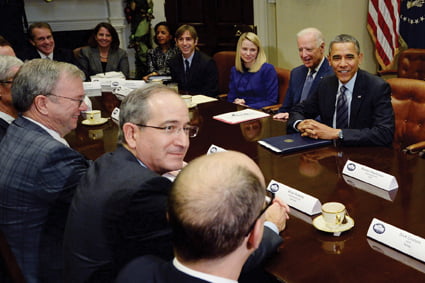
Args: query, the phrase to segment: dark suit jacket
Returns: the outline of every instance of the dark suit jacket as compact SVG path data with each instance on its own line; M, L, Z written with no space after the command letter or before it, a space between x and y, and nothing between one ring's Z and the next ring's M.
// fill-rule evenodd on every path
M8 123L4 120L0 118L0 142L6 134L7 128L9 127L9 123Z
M62 244L64 228L68 210L71 199L82 175L86 172L89 164L82 155L56 140L43 129L34 123L19 116L10 126L0 145L0 228L4 232L14 254L23 272L27 282L62 282L63 261L62 256Z
M182 272L174 267L172 261L165 262L164 260L151 256L143 256L134 260L130 263L122 270L117 278L116 283L172 283L176 282L181 283L194 283L209 282L204 280L194 277Z
M187 92L191 94L202 94L214 97L218 94L218 77L217 68L215 62L212 58L201 52L196 50L190 67L189 78L186 83L185 76L184 64L182 56L176 56L169 62L172 79L174 82L178 83L179 92Z
M72 282L111 282L115 277L120 269L131 260L139 256L150 254L169 260L173 258L172 241L172 232L166 217L168 192L171 188L171 182L165 178L140 165L137 159L126 149L120 146L113 153L107 153L98 159L82 179L72 203L66 227L64 245L65 255L65 276ZM256 266L271 254L275 252L282 241L281 237L266 227L262 242L254 257L250 257L248 269Z
M293 69L290 74L289 86L285 96L285 99L281 107L278 112L289 112L293 106L299 103L300 101L303 88L308 72L308 68L302 65ZM326 57L322 64L315 77L308 95L309 96L316 91L317 88L320 81L325 77L333 74L333 70L329 64L329 62Z
M53 59L56 61L65 62L70 63L76 65L77 63L73 55L72 50L65 49L59 48L55 48L53 54ZM20 59L24 61L28 60L37 59L41 58L40 55L35 47L32 46L25 49L20 53L17 54Z
M354 87L351 105L350 124L348 129L342 129L344 138L342 142L345 145L357 145L359 146L366 145L387 146L392 144L394 129L394 114L391 102L391 89L388 83L382 79L367 72L362 70L358 70L357 76ZM313 119L319 115L323 123L331 127L333 126L333 116L335 111L336 97L338 90L338 81L337 76L333 75L328 77L323 78L316 92L311 95L308 99L292 108L288 123L288 128L292 129L296 121L310 118Z

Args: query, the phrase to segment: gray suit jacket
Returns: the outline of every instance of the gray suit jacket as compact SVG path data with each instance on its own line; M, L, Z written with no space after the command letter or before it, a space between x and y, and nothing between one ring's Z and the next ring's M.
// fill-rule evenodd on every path
M6 135L0 144L0 228L4 233L19 264L27 282L62 282L62 238L69 205L72 197L81 177L87 170L89 163L82 155L56 140L42 128L25 118L18 117L9 127Z
M78 62L80 67L86 75L86 78L88 81L90 76L100 73L104 73L101 62L100 55L98 48L93 48L88 46L81 49L80 54L78 58ZM120 48L114 51L110 50L108 55L108 59L106 67L105 72L115 71L118 72L120 71L126 76L124 77L129 78L129 64L127 52Z

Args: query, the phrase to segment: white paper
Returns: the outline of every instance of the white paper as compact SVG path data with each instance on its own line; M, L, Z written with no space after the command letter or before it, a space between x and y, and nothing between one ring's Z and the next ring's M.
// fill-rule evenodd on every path
M280 198L284 201L290 206L309 215L313 215L316 214L321 213L321 205L320 201L316 198L307 194L278 182L272 179L266 189L276 194Z
M368 183L385 190L389 191L398 188L398 184L396 178L393 176L388 174L349 160L347 160L342 173L344 174L360 180L364 182Z
M243 109L245 110L230 112L214 116L213 118L222 121L226 123L235 124L251 120L267 117L270 115L264 112L251 109Z
M395 189L388 191L389 190L384 190L380 188L367 183L347 175L343 175L343 178L346 183L354 187L362 190L382 198L387 200L390 201L394 201L395 198L397 194L398 190L396 187Z
M209 148L207 152L207 155L214 153L220 152L224 152L226 151L225 149L220 147L213 144L209 147Z
M199 104L213 101L217 101L217 99L215 98L203 95L196 95L192 96L192 103L195 104Z
M101 87L100 82L96 81L98 82L83 82L83 86L84 90L86 96L92 97L97 96L101 96Z
M402 252L408 255L421 261L425 262L425 240L422 238L389 224L382 221L376 218L374 218L371 223L368 230L367 235L368 237L373 239L386 245Z

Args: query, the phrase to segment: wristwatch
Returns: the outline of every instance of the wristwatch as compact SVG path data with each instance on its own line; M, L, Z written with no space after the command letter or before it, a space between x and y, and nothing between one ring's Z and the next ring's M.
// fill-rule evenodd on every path
M343 132L341 129L338 134L338 138L341 140L343 140L344 136L343 137Z

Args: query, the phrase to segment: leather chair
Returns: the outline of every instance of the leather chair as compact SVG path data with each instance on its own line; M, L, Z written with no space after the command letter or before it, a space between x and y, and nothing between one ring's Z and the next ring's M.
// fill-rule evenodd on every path
M280 107L281 107L286 95L287 90L289 86L290 70L278 67L275 67L278 77L278 104L273 105L264 107L261 109L264 111L272 114L277 112Z
M230 73L231 69L235 64L236 51L219 51L213 55L213 58L216 64L218 72L218 77L219 93L222 94L227 94L229 90Z
M22 283L26 282L23 275L21 270L16 260L14 255L11 250L6 238L2 231L0 229L0 253L2 261L2 263L4 266L6 270L8 277L11 281L9 282L18 283ZM2 277L5 281L6 279Z
M381 75L396 75L400 78L409 78L414 79L425 80L425 49L415 49L411 48L403 51L399 53L397 61L398 66L397 70L392 70L382 71L377 74Z
M425 148L425 81L405 78L392 78L387 80L391 87L392 91L392 104L395 114L395 131L393 145L395 148L399 148L406 152L413 153L417 152Z

